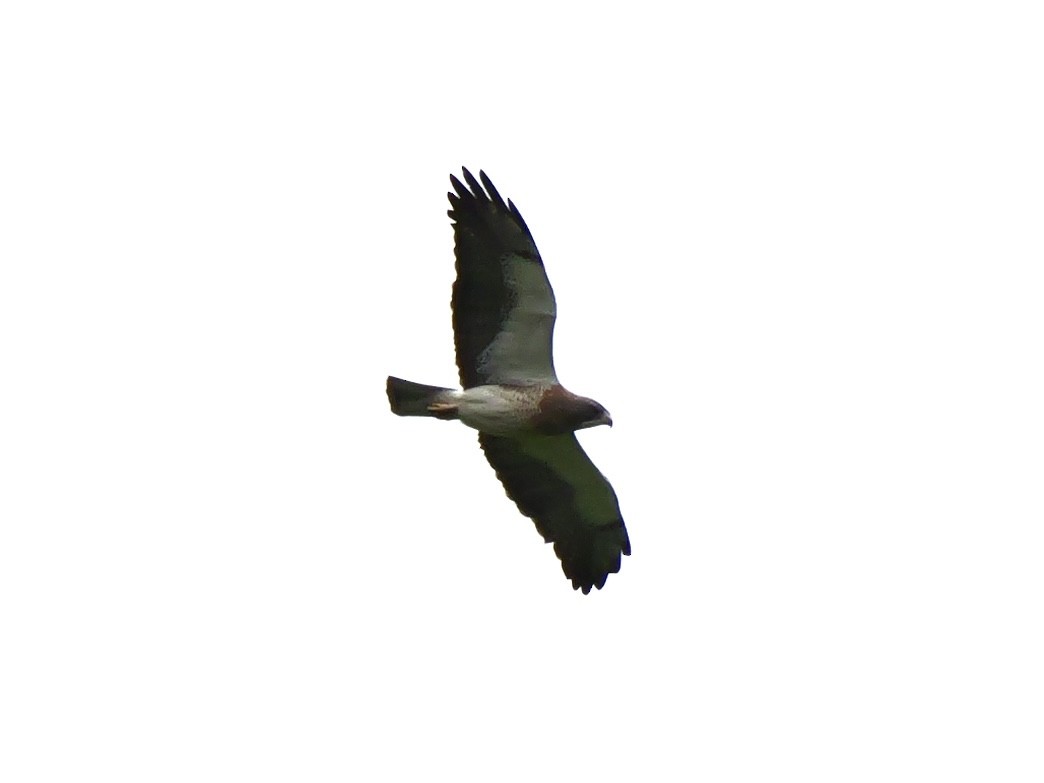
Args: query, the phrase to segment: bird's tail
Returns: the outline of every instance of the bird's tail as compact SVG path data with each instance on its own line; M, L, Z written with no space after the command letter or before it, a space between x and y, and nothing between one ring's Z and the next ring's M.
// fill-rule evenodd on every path
M427 416L445 419L454 419L458 417L455 401L451 389L421 384L390 376L387 380L387 394L392 412L400 416Z

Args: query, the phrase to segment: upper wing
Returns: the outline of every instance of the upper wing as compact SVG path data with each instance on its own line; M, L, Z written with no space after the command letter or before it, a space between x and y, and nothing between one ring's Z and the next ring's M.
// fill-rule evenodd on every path
M480 171L481 184L464 168L463 175L470 190L452 175L451 180L455 193L448 193L454 226L457 277L453 287L452 303L457 362L462 386L466 388L487 384L556 380L552 356L552 339L556 313L555 299L534 241L518 210L511 202L505 203L487 176Z
M602 588L609 573L619 572L622 555L630 555L630 544L614 490L583 450L574 434L509 438L479 433L480 444L511 499L515 501L522 513L534 520L538 531L547 542L554 542L554 550L574 588L589 594L592 587Z

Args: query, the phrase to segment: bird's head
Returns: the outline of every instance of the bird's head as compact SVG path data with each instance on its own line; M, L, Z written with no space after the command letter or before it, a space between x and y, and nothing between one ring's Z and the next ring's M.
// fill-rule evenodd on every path
M583 406L583 419L577 429L584 429L599 426L604 424L612 428L612 419L609 413L602 405L595 401L588 398L581 398Z
M559 385L555 385L543 392L538 406L539 412L531 421L531 426L538 432L549 435L557 435L606 424L612 427L612 420L608 412L602 405L592 399L575 395Z

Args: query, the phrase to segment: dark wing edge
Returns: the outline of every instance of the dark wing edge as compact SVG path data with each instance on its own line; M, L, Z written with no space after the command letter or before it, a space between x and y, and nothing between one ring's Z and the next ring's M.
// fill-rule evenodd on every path
M631 555L630 543L614 490L583 450L574 434L555 436L499 437L480 432L479 441L485 454L509 496L523 514L531 518L546 542L553 542L554 550L574 588L588 594L592 588L602 589L609 574L619 572L622 556Z
M480 170L479 181L465 167L462 172L466 185L451 174L452 192L447 193L451 208L447 214L452 218L455 238L456 277L451 301L457 362L462 386L467 389L489 381L479 370L480 358L501 332L510 312L519 306L532 307L532 322L549 342L554 320L554 299L540 255L529 229L515 205L504 200L486 174ZM519 303L519 293L507 278L506 265L509 257L522 264L535 264L540 270L550 301ZM551 345L547 344L547 361L550 362Z

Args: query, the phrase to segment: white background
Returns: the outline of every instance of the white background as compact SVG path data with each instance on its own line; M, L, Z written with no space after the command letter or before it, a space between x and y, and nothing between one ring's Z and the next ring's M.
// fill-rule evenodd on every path
M0 15L0 634L0 778L6 781L382 781L386 780L1039 781L1044 775L1044 577L1044 485L1042 28L1032 3L722 3L702 5L213 3L6 3ZM550 549L507 499L469 431L455 424L393 418L383 392L387 373L441 385L455 382L449 302L454 265L445 190L460 165L483 169L520 208L537 238L560 303L555 362L568 387L601 400L617 424L582 434L583 444L617 489L635 552L600 593L573 593Z

